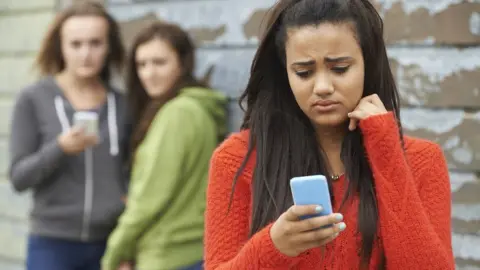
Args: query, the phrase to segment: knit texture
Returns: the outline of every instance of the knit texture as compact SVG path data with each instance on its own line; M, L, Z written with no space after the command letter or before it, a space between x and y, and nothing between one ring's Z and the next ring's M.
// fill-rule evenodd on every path
M451 197L448 170L443 153L439 146L428 141L405 136L405 152L402 148L397 125L392 112L371 117L360 122L360 128L364 136L364 143L375 181L379 215L379 233L380 240L375 243L369 269L378 269L383 253L386 260L385 265L388 270L398 270L412 269L433 270L454 269L454 262L451 244ZM251 210L251 184L255 161L254 154L249 160L236 185L230 210L227 215L234 176L246 155L249 135L248 131L242 131L230 136L215 152L211 161L210 176L207 194L205 245L205 269L232 269L236 270L253 269L336 269L340 270L358 269L360 258L358 254L361 239L357 231L358 197L353 197L351 203L346 204L342 210L347 228L323 250L319 248L312 249L296 257L289 257L281 253L275 248L269 233L272 224L267 226L252 237L248 238ZM334 198L341 199L347 186L347 180L343 177L333 183ZM342 202L334 200L334 205L338 206Z

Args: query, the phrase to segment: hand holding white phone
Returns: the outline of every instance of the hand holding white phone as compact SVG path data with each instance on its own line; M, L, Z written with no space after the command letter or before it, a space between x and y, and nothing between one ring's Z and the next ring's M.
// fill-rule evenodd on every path
M73 118L74 126L82 127L85 132L85 134L89 136L94 135L98 135L98 114L94 112L83 111L79 111L74 114Z
M74 124L72 128L64 133L59 135L57 140L60 146L63 151L68 154L75 154L79 153L92 146L98 143L98 114L91 112L78 112L74 114L73 120Z

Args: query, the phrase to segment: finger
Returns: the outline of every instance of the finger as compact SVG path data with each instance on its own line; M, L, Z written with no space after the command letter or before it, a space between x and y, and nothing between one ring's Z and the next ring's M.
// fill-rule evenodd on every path
M318 241L311 241L304 244L304 249L306 250L315 248L323 246L329 243L335 239L339 236L339 233L336 233L332 235L331 236Z
M345 230L346 229L346 225L343 221L339 223L335 224L325 227L319 229L313 230L299 234L296 238L302 243L314 241L320 241L330 237Z
M377 95L379 94L373 94L369 96L369 102L375 105L376 106L381 108L385 106L384 105L379 96Z
M305 232L320 228L328 225L335 224L339 222L343 221L343 215L339 213L335 213L330 215L318 217L309 218L296 223L294 229L299 232Z
M350 131L352 131L356 129L357 124L357 120L353 119L350 119L349 126L350 127L348 127Z
M303 216L312 215L320 213L323 209L321 206L313 205L292 205L284 214L284 218L289 221L298 221Z
M366 118L367 118L368 114L365 111L358 109L352 112L348 113L348 117L351 119L358 120L362 120Z
M73 126L70 131L71 131L71 133L75 136L77 136L84 133L84 128L81 126Z

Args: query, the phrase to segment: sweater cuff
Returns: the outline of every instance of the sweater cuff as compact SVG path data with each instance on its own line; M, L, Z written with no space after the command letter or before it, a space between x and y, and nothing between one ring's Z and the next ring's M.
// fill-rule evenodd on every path
M287 265L291 267L295 265L300 261L300 257L291 257L284 254L279 251L275 246L270 236L270 232L273 222L257 233L254 238L254 245L256 246L255 250L259 250L263 251L259 255L259 259L260 269L267 268L273 268L275 269Z
M394 113L390 111L386 113L377 115L371 116L359 122L359 126L364 136L369 137L375 137L378 135L386 133L397 132L394 134L398 134L398 127Z

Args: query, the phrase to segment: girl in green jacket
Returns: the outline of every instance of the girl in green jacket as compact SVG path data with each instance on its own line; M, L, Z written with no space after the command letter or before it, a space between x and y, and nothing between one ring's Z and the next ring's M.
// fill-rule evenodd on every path
M115 270L129 267L129 262L135 261L135 268L141 270L202 269L205 198L210 157L218 143L226 135L226 100L225 96L204 86L195 80L193 75L194 63L194 46L187 33L177 26L161 22L156 22L140 32L135 38L129 58L129 68L126 82L135 122L132 144L133 155L131 180L125 212L121 216L118 224L108 241L107 249L102 261L103 270Z

